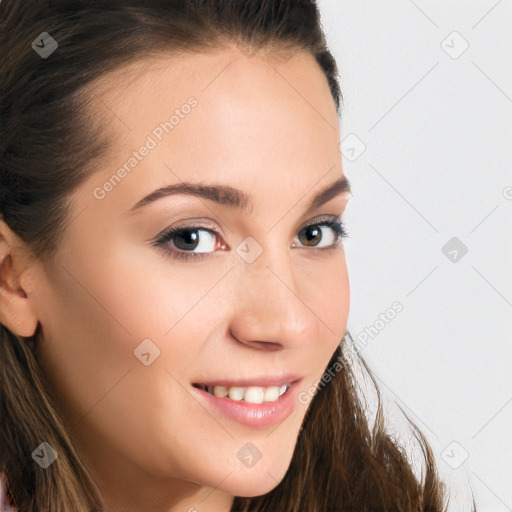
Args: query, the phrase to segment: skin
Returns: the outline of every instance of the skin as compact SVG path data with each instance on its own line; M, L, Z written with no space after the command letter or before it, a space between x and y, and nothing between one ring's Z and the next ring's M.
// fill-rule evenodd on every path
M296 403L294 412L277 427L250 428L200 407L192 392L191 383L223 377L233 379L264 374L296 373L302 376L301 389L308 390L317 383L346 330L350 297L344 247L316 252L297 237L301 227L323 215L341 216L349 198L342 193L305 217L305 207L315 193L343 176L337 114L327 81L311 54L300 52L287 59L246 55L236 48L178 57L158 56L118 71L94 84L95 99L90 110L113 140L105 160L72 195L71 220L52 263L30 260L25 247L2 221L2 323L17 334L30 337L41 324L35 352L76 442L76 446L104 497L107 511L228 512L234 496L255 496L269 492L282 480L291 460L299 431L309 404ZM135 203L155 189L182 181L214 183L233 186L251 195L254 207L246 212L205 199L185 195L162 198L132 214L126 213ZM218 232L225 249L210 245L208 234L201 231L207 253L199 260L180 261L147 242L169 226L190 225L197 221ZM101 200L93 195L145 141L149 133L192 95L199 103L148 155ZM134 349L147 337L160 349L160 356L148 367L134 357ZM255 262L248 264L234 250L249 235L264 249ZM237 452L249 441L258 447L263 457L249 469L237 458ZM333 230L324 225L321 238L329 245Z

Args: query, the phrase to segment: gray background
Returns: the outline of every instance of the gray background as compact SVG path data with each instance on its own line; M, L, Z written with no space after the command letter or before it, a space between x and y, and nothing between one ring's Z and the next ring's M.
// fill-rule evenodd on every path
M340 69L344 105L341 123L344 172L353 184L353 195L344 217L350 236L345 242L351 289L351 308L348 326L358 349L377 376L381 391L404 408L433 444L440 469L459 495L451 510L470 510L463 486L465 480L473 491L478 511L512 512L512 345L511 341L512 313L512 0L449 1L445 0L319 0L323 23ZM390 320L378 322L380 314L391 316L393 302L404 308Z

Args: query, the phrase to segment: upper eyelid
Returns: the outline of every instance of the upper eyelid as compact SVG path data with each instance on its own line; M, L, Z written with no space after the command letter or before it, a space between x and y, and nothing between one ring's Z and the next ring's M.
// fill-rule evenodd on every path
M166 238L174 232L185 231L189 229L196 229L208 231L210 233L219 241L220 236L225 243L223 232L219 233L216 229L206 223L199 221L195 222L190 220L189 223L177 226L167 227L149 242L150 245L160 246L167 242ZM328 222L340 224L345 227L342 217L343 214L324 214L312 218L304 222L299 226L298 231L299 231L311 225L326 223Z
M219 233L214 227L205 222L199 221L189 221L189 223L165 228L165 229L152 240L157 240L164 236L167 233L171 231L194 229L203 229L218 235L224 236L223 233ZM333 222L341 222L342 218L342 214L334 215L336 214L323 214L302 222L297 229L300 230L312 224L319 224L326 221Z

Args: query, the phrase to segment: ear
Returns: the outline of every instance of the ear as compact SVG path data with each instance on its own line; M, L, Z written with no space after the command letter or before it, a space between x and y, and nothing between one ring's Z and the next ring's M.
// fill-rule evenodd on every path
M12 231L0 216L0 323L16 335L23 337L30 337L34 335L38 324L38 319L32 304L31 298L22 285L22 282L30 260L30 252L23 243Z

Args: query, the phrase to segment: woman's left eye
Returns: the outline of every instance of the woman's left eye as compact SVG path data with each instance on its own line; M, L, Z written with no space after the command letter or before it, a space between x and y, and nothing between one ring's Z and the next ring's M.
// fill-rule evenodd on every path
M322 248L327 248L339 245L341 244L342 239L348 236L345 227L344 223L339 220L327 220L323 221L318 221L301 228L298 235L299 239L304 245L308 246L309 243L313 242L313 246L315 249ZM322 246L318 245L319 242L324 242L324 236L321 227L327 227L331 230L331 234L326 239L326 244Z
M164 250L173 257L182 260L202 257L218 248L225 248L224 244L219 244L218 240L219 234L211 229L195 225L167 229L149 244ZM339 217L332 219L320 220L309 224L299 230L297 237L300 243L307 247L323 250L335 248L341 245L342 239L348 236L344 224ZM327 235L323 234L326 227L332 232L327 231Z

